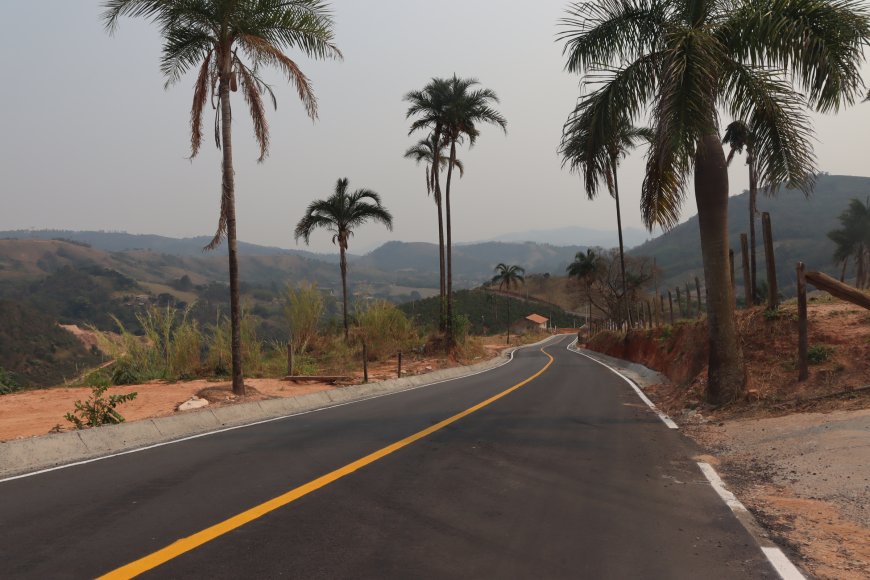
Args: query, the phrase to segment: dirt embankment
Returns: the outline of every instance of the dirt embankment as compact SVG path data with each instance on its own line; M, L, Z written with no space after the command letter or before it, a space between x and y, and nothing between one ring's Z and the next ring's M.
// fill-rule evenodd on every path
M809 342L816 364L811 364L809 381L797 382L797 335L796 306L786 304L774 318L759 308L738 312L738 322L749 379L747 399L717 409L705 403L708 346L707 331L704 321L685 321L669 327L620 333L601 333L588 345L591 349L647 366L667 376L672 383L646 387L656 404L680 423L685 433L701 444L730 487L788 554L813 577L842 580L870 578L870 431L870 389L862 388L870 384L870 312L845 303L828 300L809 304Z

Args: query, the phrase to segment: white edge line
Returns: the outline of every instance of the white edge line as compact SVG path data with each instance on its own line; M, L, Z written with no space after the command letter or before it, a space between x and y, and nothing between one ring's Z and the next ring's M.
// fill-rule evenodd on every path
M672 429L679 429L678 425L667 415L658 409L639 387L630 379L614 368L574 348L577 342L577 338L565 348L574 353L583 356L605 367L628 383L640 398L661 420L666 426Z
M705 462L697 462L699 468L714 490L734 513L749 513L747 509L726 487L719 475L711 465ZM776 571L783 580L806 580L804 576L782 551L778 546L761 546L761 550Z
M498 369L508 364L514 360L514 353L519 349L546 343L555 337L551 337L538 343L516 347L510 352L507 360L496 366L465 375L388 392L322 407L229 427L222 428L180 438L101 456L48 468L0 479L0 484L11 481L78 466L139 452L231 431L255 426L340 407L437 385L474 376Z
M778 547L762 547L762 551L768 559L776 571L783 580L805 580L805 577Z

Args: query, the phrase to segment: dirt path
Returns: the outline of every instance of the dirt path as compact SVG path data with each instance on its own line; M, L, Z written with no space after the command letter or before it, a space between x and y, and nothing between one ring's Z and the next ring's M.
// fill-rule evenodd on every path
M770 532L771 537L817 578L845 580L863 580L870 577L870 409L821 413L802 413L757 419L737 419L684 426L686 432L709 450L718 462L718 469L732 490Z

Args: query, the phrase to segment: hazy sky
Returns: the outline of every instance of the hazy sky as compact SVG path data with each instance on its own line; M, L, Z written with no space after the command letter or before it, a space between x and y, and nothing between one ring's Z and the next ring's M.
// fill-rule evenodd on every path
M291 230L311 199L330 194L338 177L348 177L352 187L366 187L379 192L396 219L393 234L378 225L365 225L352 241L351 251L362 252L388 240L436 241L434 202L426 197L422 169L401 155L417 139L407 136L405 92L423 87L432 76L473 76L498 93L509 126L507 137L495 128L485 127L476 147L461 153L468 172L454 189L454 236L457 241L482 240L505 232L577 225L601 229L614 228L615 212L609 196L587 202L577 179L561 169L557 151L561 128L579 93L578 78L564 73L557 23L568 3L563 0L439 0L334 0L336 42L345 55L344 61L312 62L291 53L311 79L320 103L320 121L309 122L293 90L275 73L267 75L278 91L279 111L269 111L272 140L271 156L260 165L242 99L234 95L234 138L239 238L256 243L295 248ZM107 35L100 20L100 1L55 0L47 2L14 2L4 6L5 31L0 38L0 103L0 229L39 228L119 230L175 236L212 235L217 221L220 183L219 155L208 132L200 157L188 162L188 117L192 96L192 75L166 91L158 67L161 43L155 27L144 20L123 19L115 36ZM866 131L870 123L870 102L831 116L816 116L818 167L831 173L867 175ZM642 150L624 163L621 173L625 225L639 227L638 192L642 177ZM731 170L731 195L746 188L745 166L738 162ZM332 252L331 237L324 232L313 235L311 249ZM691 197L683 212L684 219L696 213Z

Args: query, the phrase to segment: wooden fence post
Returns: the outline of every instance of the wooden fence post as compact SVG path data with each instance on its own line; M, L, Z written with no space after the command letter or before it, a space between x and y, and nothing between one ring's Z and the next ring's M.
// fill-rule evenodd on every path
M660 309L660 313L659 322L660 326L665 324L664 319L665 321L665 311L664 298L664 294L659 294Z
M746 233L740 234L741 243L742 265L743 278L745 287L744 290L745 307L750 308L753 304L753 293L751 276L750 271L749 248L748 237Z
M736 308L736 292L735 269L735 262L734 253L733 249L729 249L730 281L731 279L732 293L732 297L734 302Z
M778 291L773 243L772 228L770 215L767 211L762 214L762 226L765 249L765 255L767 274L768 296L768 310L774 310L778 308Z
M398 363L397 378L401 378L402 376L402 351L398 351Z
M798 331L799 336L798 345L799 381L805 381L808 377L808 340L807 317L807 298L806 289L805 266L803 262L797 262L797 287L798 309Z
M651 329L652 327L653 329L653 323L652 308L648 299L646 302L647 328Z
M691 308L691 291L690 286L687 281L685 285L686 291L686 317L690 319L692 315Z
M674 325L674 318L672 293L669 289L668 291L669 310L670 316L670 325Z
M368 383L368 370L367 349L367 345L365 341L363 341L363 361L364 379L364 383Z
M695 283L697 298L697 317L699 320L702 316L702 299L701 295L700 282L698 277L696 275L695 279Z

